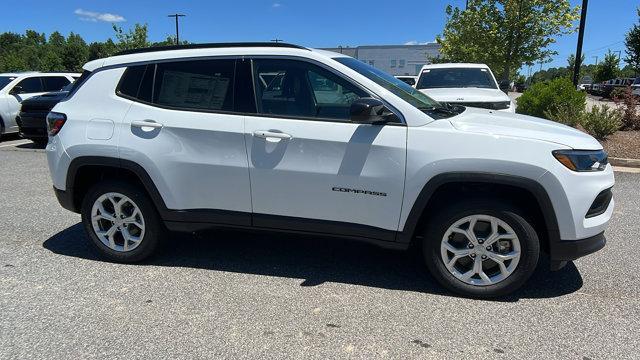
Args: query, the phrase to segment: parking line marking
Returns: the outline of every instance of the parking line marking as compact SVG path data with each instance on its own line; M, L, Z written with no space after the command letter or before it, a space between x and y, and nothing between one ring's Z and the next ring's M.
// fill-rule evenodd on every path
M16 143L12 144L0 145L0 148L9 147L13 147L28 144L32 142L30 141L24 141L26 142Z

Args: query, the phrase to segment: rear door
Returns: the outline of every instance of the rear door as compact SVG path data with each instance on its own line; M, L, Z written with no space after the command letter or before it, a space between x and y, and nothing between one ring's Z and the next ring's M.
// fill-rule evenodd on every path
M120 158L140 164L149 174L169 209L182 211L173 213L181 220L243 225L250 225L251 207L250 188L244 139L243 116L235 113L234 94L235 59L186 60L130 67L120 83L117 95L132 99L132 105L124 120L119 143ZM128 82L129 78L142 80Z
M403 124L373 125L351 123L349 119L350 104L358 98L371 96L365 89L326 67L305 60L285 59L254 59L253 71L258 114L246 116L245 133L251 180L254 226L370 237L392 240L398 224L403 192L406 155L406 128Z

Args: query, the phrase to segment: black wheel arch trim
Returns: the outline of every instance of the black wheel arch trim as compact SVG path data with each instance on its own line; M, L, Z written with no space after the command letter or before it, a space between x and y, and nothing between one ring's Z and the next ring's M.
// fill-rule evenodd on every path
M449 183L481 183L505 185L523 189L531 193L536 199L541 210L544 219L547 235L550 243L560 241L557 219L553 206L548 194L542 185L536 181L528 178L506 174L482 172L450 172L437 175L430 179L425 185L416 199L410 211L402 231L398 233L397 242L410 243L416 234L414 233L418 227L421 216L426 209L429 202L434 194L440 187Z

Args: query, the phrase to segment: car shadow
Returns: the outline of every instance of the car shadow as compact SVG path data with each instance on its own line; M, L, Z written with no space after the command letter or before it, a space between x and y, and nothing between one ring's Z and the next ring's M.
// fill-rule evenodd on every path
M359 242L311 236L257 233L227 230L221 230L198 236L172 234L170 240L157 255L138 266L182 267L302 279L300 286L315 286L330 282L451 296L455 296L442 288L428 273L415 252L386 250ZM548 259L542 258L536 271L528 283L512 295L493 300L504 302L513 302L523 298L552 298L572 293L582 288L582 277L572 262L560 271L550 272ZM104 262L88 243L82 225L78 223L54 235L43 243L43 247L56 254Z

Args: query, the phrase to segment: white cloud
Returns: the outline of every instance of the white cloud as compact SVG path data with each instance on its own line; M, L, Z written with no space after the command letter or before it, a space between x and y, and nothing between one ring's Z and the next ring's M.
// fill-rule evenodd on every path
M411 40L404 43L404 45L424 45L437 42L435 40L430 42L428 41L424 42L420 42L415 40Z
M81 9L77 9L73 12L80 17L78 18L83 21L89 21L94 22L101 21L114 23L112 22L123 22L127 20L123 16L116 14L107 13L103 13L88 11Z
M272 8L277 8L282 7L282 4L277 2L272 4Z

